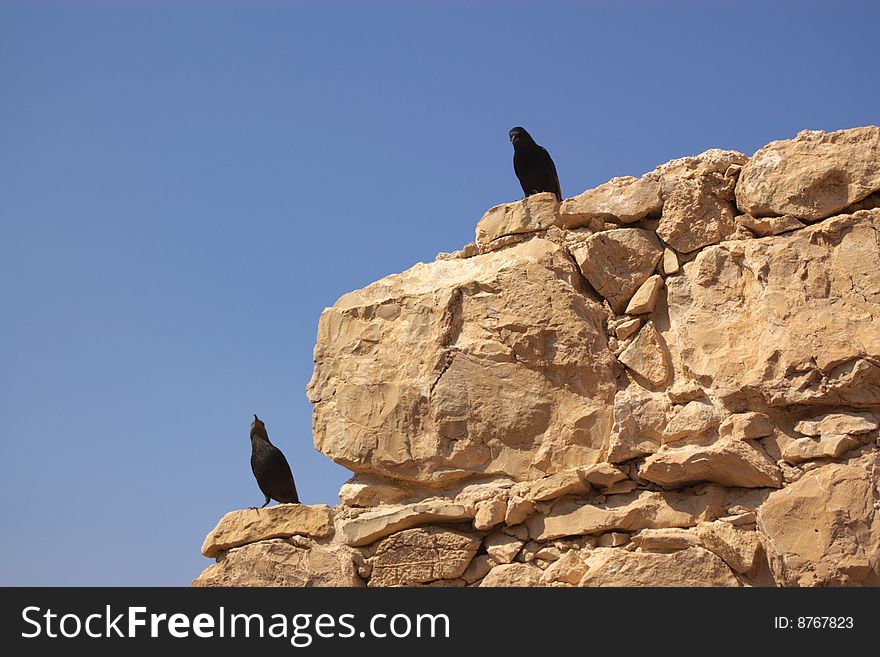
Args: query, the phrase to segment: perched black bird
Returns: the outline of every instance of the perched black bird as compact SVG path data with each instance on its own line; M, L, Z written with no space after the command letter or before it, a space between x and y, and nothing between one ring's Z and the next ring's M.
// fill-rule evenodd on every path
M251 466L260 489L265 496L265 502L260 508L266 507L272 499L282 503L300 503L290 467L283 453L271 443L264 423L254 413L254 420L251 426L250 435L252 446Z
M541 192L553 192L556 196L558 201L562 201L560 186L556 169L554 163L547 150L536 143L525 129L521 127L515 127L508 132L510 140L514 147L514 156L513 161L515 173L519 180L526 197Z

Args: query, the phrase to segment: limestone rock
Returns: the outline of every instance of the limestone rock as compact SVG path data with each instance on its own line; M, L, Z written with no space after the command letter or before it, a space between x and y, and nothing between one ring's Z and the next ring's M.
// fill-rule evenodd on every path
M208 567L191 585L199 587L361 587L365 584L358 574L352 551L339 545L327 546L314 545L306 549L281 541L259 541L230 550L223 560Z
M533 514L536 508L535 503L531 500L516 496L514 496L508 499L507 509L505 517L505 524L509 526L517 525L521 523L527 518Z
M680 269L679 261L676 252L669 248L665 248L662 256L661 265L661 270L664 275L668 276L677 273Z
M524 542L499 531L497 531L485 538L483 542L489 555L496 563L503 564L512 562L522 546Z
M712 404L695 400L675 408L663 432L663 442L667 443L677 441L688 436L700 435L719 426L722 415Z
M394 533L414 527L431 523L450 523L471 521L473 516L464 506L441 500L433 500L407 505L384 506L372 511L368 511L356 517L340 521L339 530L347 544L353 546L363 546Z
M578 550L570 550L564 554L557 560L545 569L540 579L543 584L548 585L556 583L566 584L574 586L578 585L588 570Z
M544 501L554 499L563 495L572 494L585 494L589 492L591 487L589 483L584 480L578 469L574 469L553 474L533 482L526 496L529 500L538 501Z
M737 587L741 585L726 564L711 552L698 546L666 554L649 552L632 552L616 548L598 548L592 551L586 559L587 572L579 586L678 587L699 587L714 586Z
M627 368L644 379L653 386L662 386L669 380L671 373L670 355L664 341L652 322L649 322L642 327L637 336L624 350L618 358Z
M407 491L393 485L377 480L355 476L340 487L339 496L344 505L352 507L372 507L384 504L391 504L399 502L407 497Z
M547 514L535 515L526 522L530 535L533 539L543 541L570 536L589 534L599 534L617 530L634 531L647 528L670 527L691 527L701 521L716 519L722 511L723 491L717 487L709 486L688 493L643 491L615 496L600 504L581 504L564 498L555 502Z
M761 550L761 544L756 532L749 529L741 529L728 522L717 521L713 522L700 523L696 528L696 533L702 546L715 554L737 573L745 573L751 570L757 561Z
M660 295L663 285L663 278L656 274L649 277L638 289L630 300L626 308L626 314L633 315L645 314L653 312L656 303Z
M616 327L615 332L616 335L619 340L625 340L632 336L637 331L641 325L641 320L638 318L634 318L623 322Z
M320 538L333 534L333 522L330 508L324 505L279 504L268 508L232 511L223 516L217 525L206 537L201 549L203 555L210 558L217 556L220 552L251 543L273 538L287 538L294 535L299 535Z
M643 229L627 228L600 232L589 236L581 246L572 250L572 254L584 275L596 291L607 300L616 313L623 313L630 299L635 292L653 272L662 254L662 248L654 233Z
M609 463L600 463L593 465L579 468L580 475L588 483L600 489L607 489L620 483L627 479L627 475L619 468L614 466Z
M796 218L790 215L785 215L777 217L754 217L748 214L743 214L735 218L736 223L745 227L756 235L762 237L780 234L802 228L806 225Z
M615 395L614 401L614 423L608 449L607 461L618 463L656 452L661 443L672 407L667 396L661 393L651 393L634 384Z
M550 192L534 194L516 202L496 206L487 211L476 226L476 243L481 244L486 244L498 238L514 234L527 233L544 230L552 226L562 225L559 213L560 206L554 194Z
M509 564L501 564L493 568L480 582L479 587L532 587L541 585L542 570L535 565L524 563L511 563Z
M733 203L735 180L716 173L712 173L694 178L681 180L665 200L662 215L657 231L658 236L677 251L683 253L689 253L705 246L718 243L733 234L737 228L735 220L736 213Z
M734 180L738 174L736 168L748 162L748 157L741 153L733 150L710 149L702 153L673 160L657 167L649 176L660 178L661 184L661 194L665 200L675 192L679 185L684 181L694 180L715 174Z
M563 201L560 211L562 225L566 228L574 228L590 225L591 220L609 218L613 221L619 221L626 224L631 223L650 215L659 214L663 204L660 192L659 180L646 177L638 179L631 177L617 177L595 188L586 191L575 197Z
M663 447L656 453L648 457L639 469L639 477L666 487L681 486L706 481L732 487L770 487L779 488L782 484L782 475L778 466L761 450L748 442L724 438L707 445L688 445L681 447Z
M875 415L865 412L841 412L818 416L798 422L795 426L796 431L807 436L831 436L844 434L849 435L861 435L877 429L880 423Z
M655 529L645 529L632 536L631 541L637 549L647 552L669 552L686 549L692 547L699 546L700 542L695 531L690 529L674 528L659 528Z
M740 440L751 440L770 435L773 431L773 423L765 413L755 412L734 413L723 420L719 428L719 435L723 437L729 437Z
M826 434L818 438L807 437L794 440L787 444L783 451L783 458L788 464L796 465L806 461L827 458L837 458L861 444L858 438L845 434L830 435Z
M736 189L737 206L743 211L756 216L788 214L798 218L813 221L827 217L866 197L880 189L880 127L870 126L827 133L820 131L802 131L792 140L774 141L760 149L743 168Z
M344 296L321 315L315 352L315 370L307 392L314 405L313 426L316 449L355 472L436 484L478 475L501 474L516 480L532 479L558 470L596 462L609 432L617 368L604 331L605 310L585 294L579 274L564 248L545 239L537 238L498 252L462 260L446 260L420 265Z
M461 577L465 572L475 555L480 543L479 537L465 532L431 527L406 530L384 538L377 545L374 554L371 558L372 572L368 586L404 586Z
M806 473L797 481L771 494L758 510L758 528L766 538L765 546L773 573L778 584L785 586L880 585L880 513L878 509L878 488L880 472L880 455L875 451L866 458L845 464L828 464Z
M507 500L497 498L495 499L483 501L477 504L474 520L474 527L478 530L487 530L503 522L507 511Z
M691 262L685 265L683 274L666 280L670 329L664 336L682 370L724 400L748 404L755 397L772 406L795 404L841 404L863 408L880 403L880 290L875 276L880 269L880 209L836 217L792 233L766 238L707 247Z
M461 577L467 584L471 584L485 577L492 569L497 564L486 554L474 557Z

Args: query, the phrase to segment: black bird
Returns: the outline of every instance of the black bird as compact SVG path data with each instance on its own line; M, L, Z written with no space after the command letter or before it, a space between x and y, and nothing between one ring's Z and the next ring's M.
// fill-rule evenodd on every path
M558 201L562 201L560 186L556 169L554 163L546 149L537 144L525 129L521 127L515 127L508 132L510 140L514 147L514 156L513 161L515 174L519 180L526 197L541 192L553 192L556 196Z
M254 420L251 426L250 435L252 450L251 462L252 470L260 489L265 496L265 502L260 508L266 507L272 499L282 503L300 503L290 467L283 453L271 443L264 423L254 413Z

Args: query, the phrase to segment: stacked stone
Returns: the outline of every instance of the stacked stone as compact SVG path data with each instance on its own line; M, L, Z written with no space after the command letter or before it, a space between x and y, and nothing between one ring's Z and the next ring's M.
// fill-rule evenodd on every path
M476 243L344 296L321 316L310 395L316 449L355 472L334 509L291 505L229 514L206 539L203 554L220 559L194 583L204 585L699 586L880 585L880 127L807 133L763 147L753 157L717 149L664 164L641 178L618 178L560 204L548 193L490 209L478 224Z

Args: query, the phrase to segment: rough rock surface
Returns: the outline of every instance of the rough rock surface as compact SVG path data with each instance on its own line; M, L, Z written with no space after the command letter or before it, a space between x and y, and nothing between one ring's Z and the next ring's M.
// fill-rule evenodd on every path
M617 230L603 231L589 236L582 245L572 250L572 254L585 277L596 291L606 299L616 313L623 313L631 297L653 272L662 255L663 250L657 237L652 231L636 228L627 228Z
M325 505L278 504L267 508L235 511L226 514L219 522L213 531L208 534L203 544L201 552L205 557L215 557L219 552L251 543L273 538L287 538L294 535L317 537L325 537L333 532L331 509Z
M476 243L486 244L498 238L514 234L534 232L554 226L560 225L559 204L553 193L547 192L529 196L517 202L495 206L488 211L479 222L476 229Z
M206 538L203 552L217 560L193 584L209 586L880 586L880 199L877 126L827 134L812 132L768 145L753 156L715 149L664 164L638 178L618 178L559 204L547 194L493 207L479 223L476 242L345 295L321 315L308 396L313 403L314 447L354 472L334 508L288 505L229 513Z
M209 567L193 582L193 586L208 587L226 587L230 586L253 587L283 586L288 587L364 587L363 579L359 575L353 561L352 555L340 546L312 546L304 549L279 540L254 542L231 550L223 560Z
M755 216L787 214L810 221L825 218L861 200L880 189L880 127L872 126L828 133L820 131L801 131L795 139L775 141L760 149L742 169L736 191L737 206L743 211Z
M736 587L740 584L729 567L713 553L699 546L667 553L633 552L612 548L596 548L586 560L587 572L579 584L581 586L607 586L702 587L713 586Z
M590 225L591 220L598 219L616 221L626 224L632 223L653 214L659 214L663 206L661 195L661 187L658 179L646 176L639 179L632 177L618 177L593 189L588 190L575 197L563 201L560 211L562 225L567 228L574 228Z
M874 449L870 456L845 464L832 463L808 472L797 481L782 490L772 493L758 510L758 526L765 538L770 564L777 582L784 586L818 586L857 584L880 586L880 457Z
M315 406L313 421L315 448L356 472L437 484L477 474L496 474L529 480L558 469L596 462L611 422L610 406L615 391L616 361L607 346L604 310L588 296L574 262L561 246L539 237L499 252L467 259L422 264L347 295L321 315L315 352L315 371L307 391Z
M443 579L454 579L462 576L475 555L480 543L480 537L467 533L436 528L417 528L403 531L384 538L377 544L375 553L371 560L372 571L369 586L403 586L425 583Z

